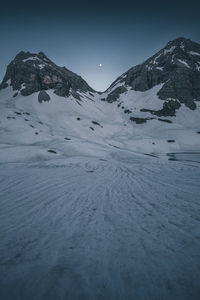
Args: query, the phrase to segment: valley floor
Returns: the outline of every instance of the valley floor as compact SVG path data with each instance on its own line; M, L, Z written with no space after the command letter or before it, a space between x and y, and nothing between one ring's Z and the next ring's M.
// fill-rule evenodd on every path
M114 300L164 300L183 299L198 300L200 293L200 217L199 213L200 201L200 166L198 162L171 161L143 155L131 155L124 151L117 151L103 158L94 158L80 157L28 163L0 163L0 300L95 300L99 299Z

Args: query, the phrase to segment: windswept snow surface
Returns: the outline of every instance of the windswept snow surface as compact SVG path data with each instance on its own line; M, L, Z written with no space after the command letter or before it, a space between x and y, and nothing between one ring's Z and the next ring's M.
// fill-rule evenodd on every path
M13 163L0 165L0 237L0 300L50 300L61 299L65 300L100 299L127 300L137 299L164 300L183 299L198 300L200 291L200 247L199 188L200 170L198 163L168 161L149 156L132 154L124 151L117 151L103 158L76 157L60 160L52 160L35 163Z

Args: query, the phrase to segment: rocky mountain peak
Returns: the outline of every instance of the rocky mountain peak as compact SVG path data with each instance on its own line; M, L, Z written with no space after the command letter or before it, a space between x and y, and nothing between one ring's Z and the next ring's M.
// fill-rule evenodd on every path
M146 91L157 85L162 83L163 85L158 94L159 98L163 100L174 100L184 104L191 109L195 109L196 105L195 101L200 101L200 44L194 42L189 39L183 38L179 38L172 41L168 42L166 46L143 63L132 68L117 79L107 91L111 91L108 96L108 101L110 102L114 101L119 97L121 86L125 88L129 86L134 90L139 91Z
M168 42L165 48L172 46L175 46L181 48L183 50L189 50L189 48L190 48L194 49L195 47L199 48L199 44L195 42L188 38L180 37L178 38Z
M0 84L0 89L8 87L8 81L9 79L13 90L20 92L24 96L43 90L53 89L56 94L60 96L68 96L72 93L74 97L79 98L78 91L85 92L89 91L93 91L92 89L81 77L64 67L59 67L49 59L47 57L42 51L37 54L28 52L20 51L16 56L12 62L8 65L7 70L1 85Z

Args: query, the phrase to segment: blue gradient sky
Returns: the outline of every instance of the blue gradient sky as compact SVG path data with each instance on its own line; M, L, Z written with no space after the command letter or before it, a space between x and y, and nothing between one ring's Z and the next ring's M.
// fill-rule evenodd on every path
M177 0L159 1L122 1L102 1L98 3L91 1L75 1L71 3L67 1L36 1L32 2L11 0L7 3L1 4L0 17L1 39L0 54L0 80L3 78L7 65L20 50L35 52L42 51L57 64L66 67L82 76L94 89L101 91L105 90L116 78L131 67L143 61L160 49L170 40L183 36L200 43L200 4L194 0L186 2ZM102 62L102 68L97 67Z

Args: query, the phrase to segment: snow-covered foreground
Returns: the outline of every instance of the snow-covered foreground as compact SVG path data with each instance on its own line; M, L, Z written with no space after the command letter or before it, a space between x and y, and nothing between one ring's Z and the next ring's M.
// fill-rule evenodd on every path
M58 300L95 299L132 300L199 299L200 291L200 219L199 215L200 187L200 169L198 163L169 161L159 158L142 155L134 155L124 151L117 151L102 158L77 157L39 162L0 164L0 300Z

